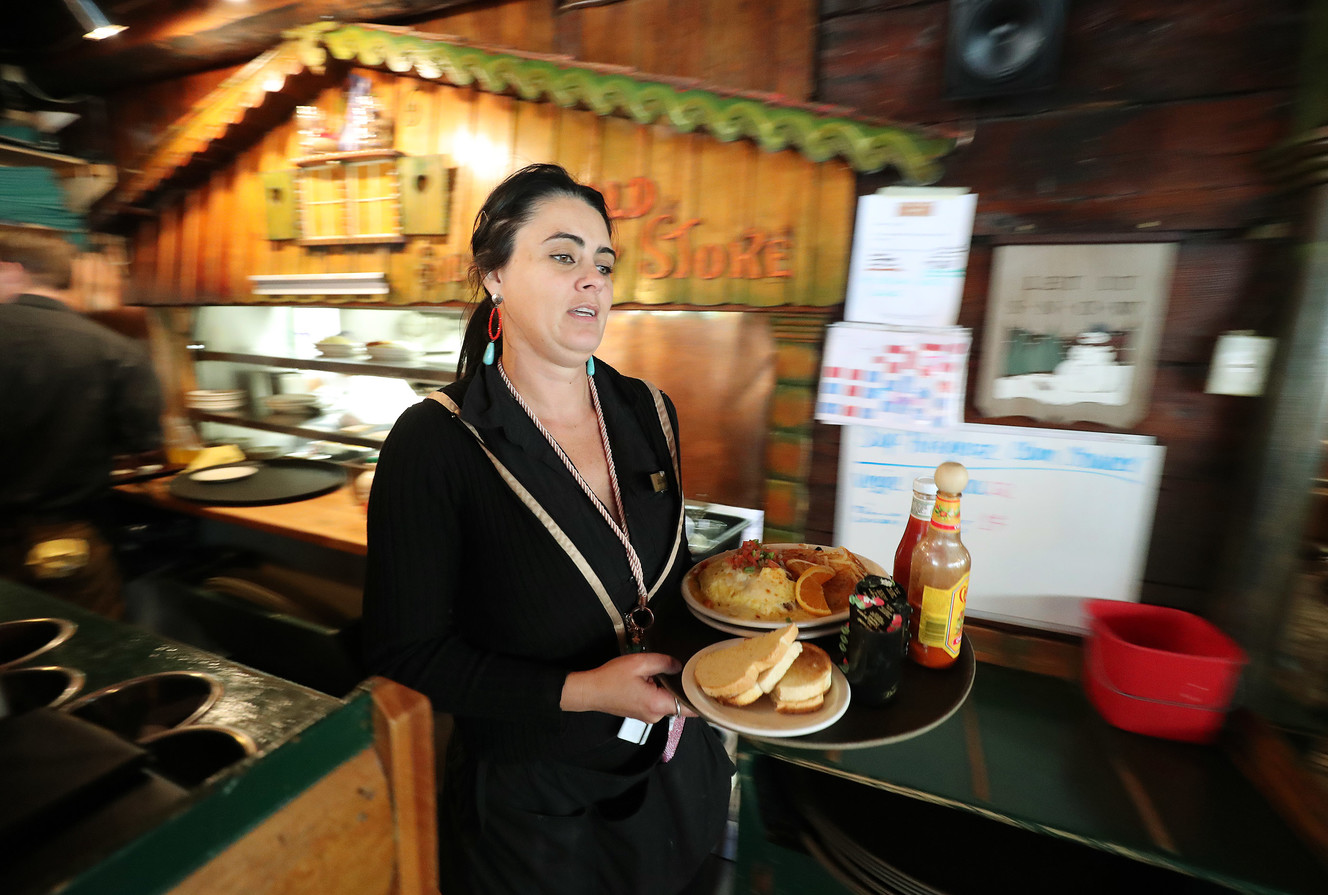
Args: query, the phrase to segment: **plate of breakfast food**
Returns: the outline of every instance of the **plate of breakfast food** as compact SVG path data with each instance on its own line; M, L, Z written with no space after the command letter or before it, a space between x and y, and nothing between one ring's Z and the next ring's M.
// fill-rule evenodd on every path
M789 624L755 636L723 641L699 650L685 665L681 677L684 693L697 713L716 725L741 733L774 738L799 736L821 730L837 722L849 708L851 686L826 652L815 644L798 639L798 625Z
M685 576L682 585L683 600L693 615L710 626L728 633L779 629L791 623L800 627L802 639L823 636L847 620L849 597L865 574L886 575L881 566L842 547L779 543L765 544L750 539L737 549L720 553L697 564Z

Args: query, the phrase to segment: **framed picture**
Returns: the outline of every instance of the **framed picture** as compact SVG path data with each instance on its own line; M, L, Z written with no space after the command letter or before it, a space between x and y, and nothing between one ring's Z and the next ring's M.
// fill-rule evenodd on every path
M1038 421L1059 422L1091 421L1119 428L1130 428L1146 414L1177 247L1174 243L1001 246L995 249L976 404L986 416L1026 416Z

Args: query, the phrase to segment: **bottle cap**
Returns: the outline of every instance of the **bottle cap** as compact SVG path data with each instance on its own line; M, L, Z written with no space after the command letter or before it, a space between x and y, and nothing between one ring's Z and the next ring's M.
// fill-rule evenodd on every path
M913 491L922 493L933 496L937 494L937 487L934 478L930 475L916 477L913 481Z
M937 467L934 477L938 490L956 494L961 493L969 480L968 472L962 464L952 461L947 461Z

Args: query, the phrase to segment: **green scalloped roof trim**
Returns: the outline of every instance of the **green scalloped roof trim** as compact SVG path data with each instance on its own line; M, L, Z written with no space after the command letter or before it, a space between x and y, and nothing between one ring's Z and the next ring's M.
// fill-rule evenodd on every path
M494 93L513 94L525 101L549 101L566 108L583 107L602 117L621 113L642 126L663 121L685 134L702 128L723 142L749 138L767 153L793 148L815 163L841 156L856 172L869 173L893 166L906 183L923 185L936 182L943 172L938 161L955 147L956 140L898 126L872 124L842 116L820 115L811 110L766 103L754 98L725 96L705 90L676 88L664 83L547 60L497 53L419 33L319 22L286 33L299 44L300 58L307 67L321 68L329 53L333 58L420 76Z

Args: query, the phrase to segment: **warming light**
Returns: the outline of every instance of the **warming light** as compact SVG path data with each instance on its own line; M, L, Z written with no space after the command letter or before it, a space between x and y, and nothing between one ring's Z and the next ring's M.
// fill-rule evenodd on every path
M66 6L84 29L83 38L91 40L101 40L115 35L125 30L125 26L112 24L95 4L92 0L65 0Z

